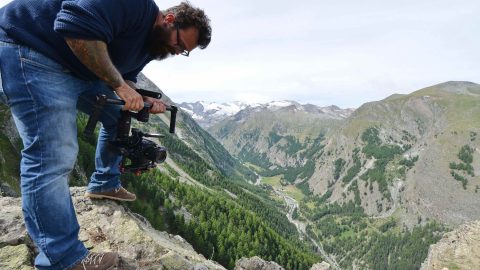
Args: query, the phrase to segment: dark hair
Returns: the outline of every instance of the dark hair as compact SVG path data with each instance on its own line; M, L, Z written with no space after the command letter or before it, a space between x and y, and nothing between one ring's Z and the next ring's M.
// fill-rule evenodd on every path
M165 13L173 13L175 16L175 23L178 27L184 29L193 26L199 30L198 46L202 49L205 49L209 44L211 40L211 34L212 30L210 24L210 20L202 9L196 8L191 5L187 0L186 2L182 2L178 5L170 8L165 11Z

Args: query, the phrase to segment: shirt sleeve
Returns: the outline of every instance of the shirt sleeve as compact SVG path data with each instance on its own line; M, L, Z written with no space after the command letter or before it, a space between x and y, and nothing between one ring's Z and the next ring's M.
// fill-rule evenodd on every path
M130 29L128 28L135 27L141 20L141 9L143 8L142 1L114 0L78 0L74 1L63 1L59 12L54 22L54 31L65 37L73 38L77 38L89 40L100 40L109 43L118 35Z

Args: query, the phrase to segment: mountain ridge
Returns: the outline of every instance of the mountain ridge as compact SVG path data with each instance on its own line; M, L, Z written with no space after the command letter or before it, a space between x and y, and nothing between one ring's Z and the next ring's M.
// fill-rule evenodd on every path
M280 101L273 101L265 103L248 103L236 101L219 103L215 102L208 102L200 101L187 103L186 101L179 104L179 107L187 113L204 128L208 129L227 118L232 117L237 114L246 114L242 111L252 111L265 110L274 111L303 110L311 113L324 114L336 118L345 118L355 109L342 109L337 106L333 105L323 107L311 104L300 104L299 102L288 100L284 100Z

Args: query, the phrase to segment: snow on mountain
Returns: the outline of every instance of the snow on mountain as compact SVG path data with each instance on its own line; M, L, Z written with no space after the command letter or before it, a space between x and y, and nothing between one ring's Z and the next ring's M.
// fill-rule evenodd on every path
M238 113L245 110L259 112L263 110L277 111L282 110L295 112L298 111L305 111L311 113L320 114L330 118L340 119L347 118L352 113L354 109L342 109L336 106L321 107L310 104L303 105L294 101L282 100L284 101L272 101L264 104L256 103L249 104L244 102L238 102L240 101L222 103L199 101L191 103L184 102L178 105L180 108L190 115L203 127L207 128L217 123L230 116L236 115Z
M213 102L197 101L198 102L190 103L184 102L178 105L180 108L190 115L203 127L208 127L224 119L229 116L233 115L250 105L242 102L238 102L220 103Z

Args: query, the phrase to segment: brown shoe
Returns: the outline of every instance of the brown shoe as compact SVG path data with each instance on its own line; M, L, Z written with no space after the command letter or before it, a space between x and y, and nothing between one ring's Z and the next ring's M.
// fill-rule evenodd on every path
M119 257L118 259L118 254L112 252L98 253L90 252L83 260L74 266L71 270L109 270L114 268L118 263Z
M86 192L84 196L84 197L96 199L109 199L121 201L132 201L136 200L136 195L128 191L125 188L121 187L114 190L106 192L98 192L92 193Z

